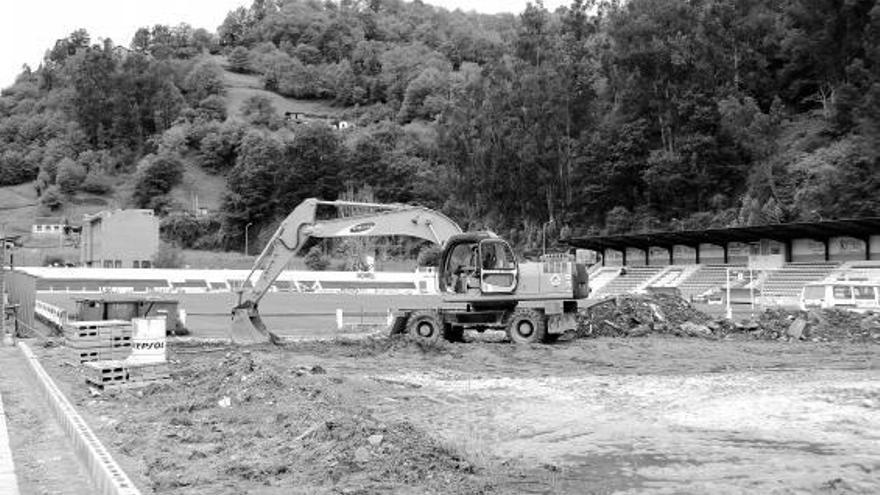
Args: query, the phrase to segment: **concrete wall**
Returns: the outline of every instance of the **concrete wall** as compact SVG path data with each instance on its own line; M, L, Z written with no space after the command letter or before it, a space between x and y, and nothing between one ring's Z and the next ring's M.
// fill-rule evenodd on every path
M669 252L667 249L659 247L651 247L649 256L650 261L650 265L655 266L664 266L669 265L670 258L669 257Z
M12 304L18 304L17 315L20 326L34 328L34 309L36 297L36 277L19 270L10 272L6 271L6 285L9 296L9 302ZM24 334L29 334L28 328L21 328L20 331Z
M696 263L696 250L689 246L677 245L673 247L674 264L692 264Z
M723 264L724 261L723 247L712 244L700 244L700 263L705 264Z
M825 251L825 247L823 243L812 239L796 239L792 241L792 262L820 262L824 261Z
M621 251L610 249L606 249L603 255L604 256L605 266L621 266L623 262L623 255Z
M859 239L847 237L836 237L829 240L829 257L831 261L844 261L865 260L866 255L865 242Z
M870 236L870 260L880 260L880 235L876 236Z
M643 250L635 248L627 248L627 266L644 266L646 263L645 257L645 253Z
M728 263L733 264L747 264L751 250L751 246L749 244L743 243L732 242L728 244Z
M159 243L159 219L153 215L152 210L115 210L101 213L84 222L82 238L81 261L85 266L91 263L91 267L122 268L133 268L136 261L139 267L145 261L151 262L158 251Z

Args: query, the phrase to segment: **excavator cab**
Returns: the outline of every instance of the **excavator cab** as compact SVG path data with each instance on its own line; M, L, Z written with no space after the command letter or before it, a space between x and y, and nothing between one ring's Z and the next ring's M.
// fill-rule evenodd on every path
M518 266L512 250L506 242L489 231L456 235L449 239L441 256L439 283L441 292L449 294L511 294L515 291L518 279Z

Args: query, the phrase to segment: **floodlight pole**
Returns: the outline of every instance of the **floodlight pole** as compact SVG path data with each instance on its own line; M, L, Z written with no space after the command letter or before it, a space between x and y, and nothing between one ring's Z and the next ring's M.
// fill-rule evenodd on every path
M248 222L250 223L247 223L244 230L245 236L244 251L244 255L247 256L248 254L248 230L249 228L252 224L252 222Z
M730 269L728 266L726 269L726 317L728 320L732 319L732 310L730 300Z

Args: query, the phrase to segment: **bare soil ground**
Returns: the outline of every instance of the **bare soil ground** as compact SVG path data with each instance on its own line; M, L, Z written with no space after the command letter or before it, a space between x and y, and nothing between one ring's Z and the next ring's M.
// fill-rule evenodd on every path
M642 339L586 339L535 346L480 342L425 347L402 338L238 349L226 346L172 346L169 352L174 378L173 384L115 393L90 393L78 368L64 364L60 348L40 348L44 365L75 402L132 478L149 492L181 494L258 493L879 493L880 485L880 393L878 345L691 339L652 335Z

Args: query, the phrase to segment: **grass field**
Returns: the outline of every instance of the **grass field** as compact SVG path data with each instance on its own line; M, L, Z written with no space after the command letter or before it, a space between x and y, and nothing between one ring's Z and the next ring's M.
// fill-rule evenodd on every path
M260 95L269 98L276 110L282 115L286 112L299 113L309 117L331 119L340 116L343 109L331 106L327 101L319 100L303 100L284 97L276 93L264 90L262 83L257 75L235 73L227 70L224 74L224 82L226 87L227 111L228 116L232 118L238 118L241 110L242 103L248 98L255 95ZM214 60L226 68L226 57L216 56Z

